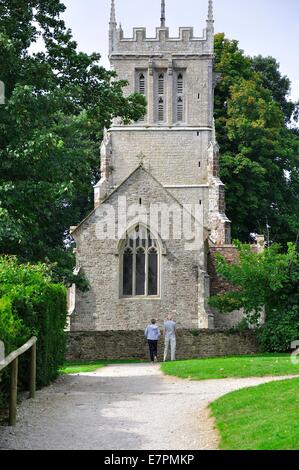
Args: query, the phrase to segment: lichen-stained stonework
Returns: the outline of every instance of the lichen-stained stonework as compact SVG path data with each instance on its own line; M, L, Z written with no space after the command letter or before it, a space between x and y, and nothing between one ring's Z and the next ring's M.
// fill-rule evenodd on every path
M67 347L66 358L69 360L98 360L99 358L107 360L132 359L139 359L146 360L148 357L148 347L144 339L143 330L137 330L129 332L116 331L78 332L72 332L67 335ZM177 359L206 358L233 355L251 355L261 352L254 332L249 332L243 333L224 330L202 330L192 331L188 330L180 330L177 345ZM158 359L163 361L163 347L158 347Z
M169 314L174 315L180 329L207 329L217 327L217 316L209 309L210 283L207 258L210 246L230 245L230 223L225 214L224 186L219 178L219 148L217 144L213 117L214 89L219 78L213 71L214 51L213 1L209 0L208 18L202 37L194 37L193 28L180 28L178 37L169 37L169 29L165 26L164 9L162 4L161 26L157 28L155 37L148 38L145 28L135 28L131 38L126 38L122 29L116 22L115 0L112 0L109 30L110 63L120 79L129 81L125 91L126 95L136 92L144 94L147 101L147 112L143 119L125 126L119 119L115 119L110 129L106 130L101 149L101 179L95 187L95 209L86 220L71 230L77 245L77 268L84 273L90 284L90 290L84 294L77 291L70 323L72 331L112 331L143 329L153 316L161 322ZM119 228L122 216L132 204L142 206L149 217L153 205L172 207L175 212L180 210L182 218L191 213L196 243L190 250L190 241L183 231L181 237L164 237L162 227L153 228L150 218L144 225L155 234L160 246L159 265L159 295L150 297L137 295L127 298L122 295L122 272L121 237L132 227L132 222L123 227L123 234ZM103 210L108 204L113 213L111 219L115 225L115 237L99 237L99 232L103 233L105 224ZM125 198L127 207L119 211L119 198ZM174 228L171 218L167 222L170 233ZM196 207L194 214L185 205ZM137 216L135 223L142 223Z
M162 322L169 313L177 318L179 328L200 328L199 318L201 317L203 326L207 320L205 311L199 312L198 292L199 286L202 282L200 271L203 254L199 251L188 251L188 241L184 239L176 240L162 240L161 273L161 291L159 297L154 299L139 298L121 298L120 293L120 279L119 274L120 266L119 251L118 246L120 241L117 237L113 240L102 240L97 237L98 224L102 224L100 206L86 222L79 226L75 233L77 245L77 259L91 285L90 290L85 294L77 293L76 311L72 316L72 331L99 330L131 330L143 328L152 317ZM117 212L120 198L125 197L127 205L137 204L142 197L143 206L146 210L150 227L150 207L156 203L174 207L181 211L181 205L153 178L140 166L129 179L116 191L112 194L106 202ZM118 233L118 222L114 229ZM202 227L198 226L199 232Z

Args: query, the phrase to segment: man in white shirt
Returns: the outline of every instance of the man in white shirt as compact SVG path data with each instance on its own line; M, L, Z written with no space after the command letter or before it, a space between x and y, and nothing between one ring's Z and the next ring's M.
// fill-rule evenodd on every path
M171 360L175 362L176 354L176 322L174 321L170 315L164 323L164 337L165 341L164 358L164 362L166 362L168 354L169 347L170 345L171 353Z

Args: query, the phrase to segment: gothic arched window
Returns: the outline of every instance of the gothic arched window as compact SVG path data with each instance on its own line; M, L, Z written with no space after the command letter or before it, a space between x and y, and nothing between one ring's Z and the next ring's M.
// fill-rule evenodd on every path
M146 93L145 86L146 82L145 79L145 75L142 73L140 73L139 78L139 93L143 95L147 94Z
M159 296L159 270L160 260L158 243L153 237L149 230L138 225L128 233L121 252L122 280L122 293L123 297L154 296Z
M159 122L163 122L164 120L164 100L161 96L159 99L158 106L158 120Z
M177 78L177 94L179 95L183 94L184 83L183 82L183 75L180 73Z
M157 77L158 81L157 86L157 121L160 123L164 123L165 119L165 74L163 73L159 73Z
M177 122L183 122L184 120L184 78L182 73L177 74L177 105L176 116Z
M183 120L183 98L179 97L178 99L177 106L177 120L178 122L182 122Z
M163 74L159 74L158 81L158 94L160 95L164 95L164 74L162 73Z
M141 94L142 95L147 96L147 72L145 71L138 71L136 75L136 86L135 88L137 93ZM140 118L139 121L139 122L143 123L145 120L146 114Z

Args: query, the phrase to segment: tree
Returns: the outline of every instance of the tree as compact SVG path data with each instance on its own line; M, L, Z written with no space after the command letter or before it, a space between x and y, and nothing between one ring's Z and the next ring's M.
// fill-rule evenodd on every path
M217 271L220 276L228 281L232 287L229 292L210 298L210 305L218 309L223 313L227 314L235 310L244 309L245 314L248 324L258 327L264 308L266 315L266 322L259 332L259 338L265 350L287 352L291 347L291 342L299 339L299 255L296 244L289 242L287 252L283 251L279 245L275 244L260 253L254 252L251 245L236 243L239 253L239 260L234 263L227 262L223 256L217 254Z
M22 260L56 262L58 278L72 282L73 255L64 248L69 226L79 222L93 206L92 186L99 177L99 149L104 127L110 127L112 118L119 116L126 122L139 119L145 112L145 98L136 93L124 98L123 89L128 83L117 80L114 72L107 71L99 65L100 55L96 54L89 55L78 52L76 43L60 16L66 7L58 0L3 0L0 5L0 49L1 79L6 85L6 105L0 107L0 252L19 256ZM39 38L43 39L45 51L30 55L30 46Z
M265 233L268 223L271 227L271 239L286 244L288 240L294 239L299 227L299 194L298 190L299 162L299 141L297 132L289 127L298 110L298 104L289 102L287 98L290 90L290 81L285 77L281 77L276 59L258 57L254 58L246 57L238 46L238 42L226 39L223 33L215 36L216 69L223 78L216 89L215 104L215 112L217 135L221 149L221 176L226 186L227 214L232 219L233 237L248 242L251 233Z
M279 69L280 66L276 59L270 56L268 57L263 57L259 55L252 59L253 70L257 72L261 78L263 87L266 89L271 91L272 97L279 106L285 117L286 123L290 123L293 116L298 113L298 103L293 103L289 98L291 91L291 80L286 76L282 76Z

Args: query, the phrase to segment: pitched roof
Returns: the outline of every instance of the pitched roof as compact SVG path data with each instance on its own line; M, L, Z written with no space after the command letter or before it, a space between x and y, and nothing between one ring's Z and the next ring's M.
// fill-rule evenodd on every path
M107 202L110 198L122 188L126 182L132 178L134 174L138 172L139 170L144 172L145 173L156 182L167 195L172 199L184 210L186 210L186 208L156 179L149 171L144 168L143 164L139 164L131 174L121 183L102 201L100 205L102 205ZM85 218L71 231L71 235L76 232L78 228L79 228L95 213L99 206L97 208L93 209L93 211ZM202 223L195 218L192 214L193 219L200 223ZM208 228L204 227L204 229L208 232L210 232Z

